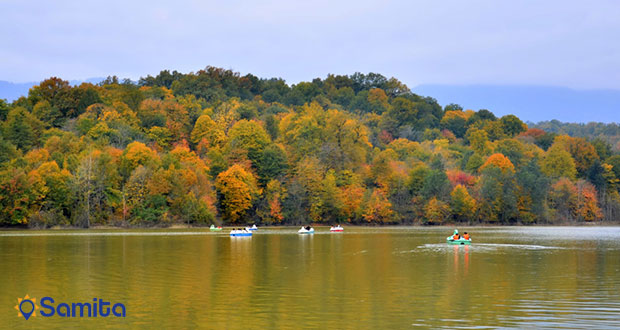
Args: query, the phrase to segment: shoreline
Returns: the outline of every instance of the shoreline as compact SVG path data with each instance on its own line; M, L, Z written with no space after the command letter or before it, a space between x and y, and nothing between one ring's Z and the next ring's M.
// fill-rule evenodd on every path
M344 227L389 228L403 227L436 228L448 227L452 228L456 227L477 228L523 227L611 227L620 226L620 221L614 221L612 222L603 222L589 223L585 222L575 223L532 224L464 224L451 223L436 225L414 224L394 224L378 225L356 224L339 224ZM81 230L87 231L90 230L131 230L140 229L144 230L187 229L203 229L208 230L210 227L206 225L173 224L165 226L121 226L97 225L87 228L75 226L55 226L47 228L41 228L22 226L0 226L0 231L28 230L37 231ZM259 228L277 228L298 227L302 225L260 225ZM238 225L222 225L223 230L238 227L252 226L247 224ZM332 224L311 223L310 226L319 228L324 227L330 227Z

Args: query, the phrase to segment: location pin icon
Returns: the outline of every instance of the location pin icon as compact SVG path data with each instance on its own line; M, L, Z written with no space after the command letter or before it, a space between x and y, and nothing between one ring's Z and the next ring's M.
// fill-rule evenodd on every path
M22 314L26 320L28 320L35 310L35 308L34 304L31 300L27 299L23 299L19 305L19 309ZM24 305L24 304L29 305L31 306L31 308L27 313L24 309ZM25 307L27 310L28 308L28 306Z

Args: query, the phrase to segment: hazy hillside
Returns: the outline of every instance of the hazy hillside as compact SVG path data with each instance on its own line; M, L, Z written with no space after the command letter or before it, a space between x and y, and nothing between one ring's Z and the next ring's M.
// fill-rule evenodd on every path
M4 99L11 102L17 99L22 96L27 96L30 88L40 83L38 82L14 83L0 80L0 99ZM78 85L84 82L95 84L105 79L102 78L90 78L85 80L72 80L68 82L72 85Z
M15 83L4 81L0 81L0 99L4 99L9 101L13 101L22 96L27 95L29 89L38 83L33 82L23 83Z
M533 122L555 120L565 122L587 123L592 122L616 123L620 122L620 90L575 90L567 88L542 86L510 86L476 85L463 86L447 85L420 85L411 90L418 94L431 96L437 99L440 104L458 103L467 109L488 109L499 115L514 114L525 120Z

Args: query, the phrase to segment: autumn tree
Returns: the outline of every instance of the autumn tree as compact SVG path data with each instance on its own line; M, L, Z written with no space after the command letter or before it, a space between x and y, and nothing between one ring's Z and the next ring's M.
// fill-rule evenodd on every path
M144 143L138 142L133 142L127 146L127 147L124 151L120 161L120 169L124 176L129 176L134 169L141 165L147 167L152 166L156 166L157 162L159 161L159 157L155 151L148 147Z
M549 201L551 208L555 211L558 218L565 221L573 220L576 213L578 202L578 192L575 184L566 178L561 178L551 186L549 194Z
M479 203L479 218L489 222L510 223L517 221L519 215L518 210L517 189L514 172L509 170L503 170L498 166L490 165L481 170L481 177L478 183L478 189L480 197Z
M272 144L265 147L258 159L256 164L258 177L259 182L263 185L273 179L284 176L288 167L287 159L283 148L276 144Z
M425 217L426 222L430 224L441 224L447 219L450 214L450 208L448 204L434 197L429 200L424 209Z
M38 139L42 133L44 124L27 111L25 108L19 107L14 108L8 113L6 121L4 123L4 137L11 142L18 148L26 151L38 144Z
M557 214L559 218L565 221L573 221L577 220L584 221L594 221L602 218L602 213L597 200L597 194L593 185L584 181L580 181L575 184L566 178L562 178L552 185L549 194L550 205Z
M216 123L212 120L210 116L206 114L202 114L197 120L193 129L191 133L191 141L196 145L201 145L207 148L211 148L217 146L223 146L226 139L225 134L222 129L218 127Z
M229 136L227 145L227 149L229 152L236 149L240 149L247 152L248 157L255 166L260 158L265 148L271 141L270 137L261 125L255 121L249 121L244 119L239 121L233 125L229 132Z
M497 153L490 156L480 168L479 171L483 171L489 167L496 167L500 169L504 173L510 173L514 174L515 170L514 166L510 160L507 157L500 153Z
M62 113L58 109L54 107L46 100L42 100L37 103L33 108L32 113L35 117L44 123L48 127L53 127L51 126L57 127L61 125L62 119Z
M528 126L519 119L519 118L514 115L507 115L500 118L500 122L504 133L508 135L509 137L513 137L527 130Z
M362 217L365 222L380 224L392 222L394 214L391 204L387 197L385 190L379 189L375 189L372 191L367 191L367 192L362 205Z
M74 201L70 186L72 179L72 175L68 170L60 168L54 160L40 165L36 171L36 175L40 175L41 178L45 185L45 197L42 202L40 210L45 210L53 213L57 213L61 221L71 217L73 203Z
M542 173L539 163L538 158L533 158L523 166L519 168L516 174L518 197L518 201L519 217L522 222L529 223L547 220L547 211L546 196L549 188L550 180L547 176Z
M476 201L469 194L466 187L459 184L452 190L451 195L450 209L453 216L457 221L467 221L471 222L475 213L476 209Z
M41 188L43 187L43 183L38 176L29 176L23 169L15 168L11 168L4 170L0 170L0 223L7 225L23 225L28 224L29 217L36 209L36 205L45 197L41 192Z
M346 113L338 110L329 110L324 113L325 119L325 126L322 133L323 139L320 154L322 159L330 168L334 168L340 170L351 167L356 167L364 161L368 150L371 146L369 141L366 127Z
M586 181L581 180L577 183L578 197L578 203L576 212L577 218L587 222L595 221L601 219L603 215L598 203L597 192L594 186L590 183Z
M576 170L580 177L584 177L592 165L599 160L599 157L594 146L582 138L575 138L567 136L558 136L554 141L554 145L559 148L562 148L570 153L574 161Z
M562 146L555 144L546 152L545 156L541 162L541 171L551 178L557 178L564 177L574 179L577 173L574 161L570 153L565 150Z
M467 130L467 126L466 125L468 117L464 111L458 111L447 111L444 115L440 122L441 128L450 130L456 137L460 138L464 137Z
M472 128L467 131L466 137L470 144L472 149L477 153L481 155L486 155L489 149L489 143L488 134L486 131L474 128Z
M283 223L284 217L282 206L282 202L286 196L286 188L277 180L270 180L267 184L264 190L262 205L257 212L263 223L272 224L279 224Z
M216 180L215 185L219 195L219 202L223 217L227 221L234 223L241 221L247 214L260 192L257 186L256 179L252 174L238 165L233 165L227 170L219 174Z
M0 99L0 121L4 121L6 118L10 109L9 105L8 104L4 99Z

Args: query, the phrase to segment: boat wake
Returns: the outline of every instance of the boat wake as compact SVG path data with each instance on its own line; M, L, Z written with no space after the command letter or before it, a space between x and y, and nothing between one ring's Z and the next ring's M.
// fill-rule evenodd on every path
M472 245L449 245L445 243L436 243L432 244L426 244L418 246L415 249L398 251L394 253L400 254L424 252L432 251L433 252L451 252L455 250L460 250L472 252L495 252L509 249L514 250L552 250L563 249L563 247L522 244L505 244L483 243L472 243Z
M509 248L514 248L530 250L537 250L558 249L563 249L562 247L548 246L535 245L521 244L498 244L484 243L480 243L482 244L477 244L478 246L487 247Z

